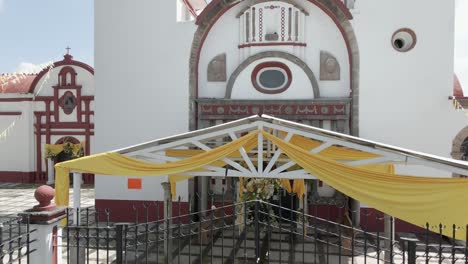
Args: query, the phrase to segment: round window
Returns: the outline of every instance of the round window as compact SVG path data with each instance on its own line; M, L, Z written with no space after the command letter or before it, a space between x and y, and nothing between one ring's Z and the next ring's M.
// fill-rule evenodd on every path
M71 114L73 111L76 105L76 97L69 91L68 91L62 96L61 101L61 105L63 109L63 111L67 114Z
M416 35L413 30L412 30L408 28L404 28L397 30L393 35L391 40L393 48L396 50L400 52L406 52L414 48L415 45L417 40Z
M286 64L279 62L265 62L257 65L254 69L251 76L251 80L254 88L263 93L272 94L280 93L288 89L292 81L292 75L290 70Z

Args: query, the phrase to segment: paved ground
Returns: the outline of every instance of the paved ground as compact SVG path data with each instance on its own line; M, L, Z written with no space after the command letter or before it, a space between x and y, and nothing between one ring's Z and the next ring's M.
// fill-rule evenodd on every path
M0 183L0 223L13 217L17 216L17 214L25 210L33 207L37 202L34 197L34 192L36 188L40 186L40 184L30 184L8 183ZM82 207L94 206L94 188L91 186L83 186L81 192L81 199ZM73 189L70 189L70 205L73 205Z

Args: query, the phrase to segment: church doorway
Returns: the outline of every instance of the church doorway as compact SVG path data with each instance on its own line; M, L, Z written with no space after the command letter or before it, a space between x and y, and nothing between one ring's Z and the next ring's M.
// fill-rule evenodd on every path
M84 151L82 146L79 150L73 149L77 147L74 147L80 144L79 140L75 138L70 136L66 136L61 138L55 142L55 145L63 145L63 150L55 156L54 161L55 164L62 162L63 162L74 159L81 156L84 156ZM72 173L69 174L70 180L70 184L73 184L73 177Z

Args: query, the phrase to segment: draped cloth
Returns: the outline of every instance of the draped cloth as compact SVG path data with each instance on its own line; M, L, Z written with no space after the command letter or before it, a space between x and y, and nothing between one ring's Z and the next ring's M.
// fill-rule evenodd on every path
M441 223L447 226L454 224L463 228L468 222L468 179L454 178L441 178L408 176L394 174L390 167L387 171L372 169L372 165L357 167L347 165L327 157L312 153L304 148L262 131L264 137L271 141L288 157L312 175L341 192L359 201L375 208L385 213L421 227L425 226L426 222L432 226L436 226ZM130 158L120 154L111 152L99 154L56 164L56 204L61 205L68 205L69 178L67 174L71 171L109 175L148 176L176 175L184 172L198 170L205 166L212 164L238 151L240 147L256 143L258 130L224 145L188 158L172 162L157 164ZM466 239L461 231L455 234L457 239ZM444 229L444 235L452 236L451 229ZM362 152L358 155L374 156Z

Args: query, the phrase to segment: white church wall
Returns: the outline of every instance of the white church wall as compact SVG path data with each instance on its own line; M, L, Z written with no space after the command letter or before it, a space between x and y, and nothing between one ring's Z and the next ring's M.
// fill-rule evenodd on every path
M354 16L354 28L358 39L360 55L360 105L359 110L360 136L366 138L424 152L450 157L452 141L458 132L467 125L468 119L461 113L454 111L452 104L447 99L452 93L453 69L454 1L433 1L429 2L421 0L414 1L396 0L394 1L358 1L360 13ZM407 52L398 52L392 47L391 40L393 33L400 28L410 28L416 33L417 42L414 48Z
M95 144L93 144L93 153L111 150L170 135L188 131L188 65L192 40L196 25L189 23L176 23L176 2L145 0L135 2L123 0L95 1L95 79L96 89ZM142 190L128 192L126 179L113 177L97 176L95 181L96 199L159 199L162 190L160 186L161 177L144 178ZM108 12L111 5L113 12Z
M324 12L314 5L306 1L300 1L300 3L310 15L305 17L304 36L304 42L308 45L304 47L278 46L266 46L243 48L239 49L238 46L241 42L240 25L241 21L235 16L246 7L248 2L242 2L223 14L213 26L206 38L201 51L199 66L199 97L206 98L224 98L227 81L225 82L208 82L207 73L207 69L208 65L213 58L220 54L226 53L226 66L227 80L240 63L250 56L265 51L280 51L292 54L302 59L312 70L317 79L322 97L348 97L350 84L349 75L349 60L346 45L340 32L331 18L327 16ZM322 81L319 79L320 67L320 50L329 52L335 56L340 65L340 80L334 81ZM281 5L281 2L275 2L275 4ZM282 98L280 99L293 99L295 98Z
M345 42L340 31L332 19L316 6L308 1L300 1L309 14L305 19L305 37L307 45L305 53L306 62L315 74L320 88L320 93L321 97L348 97L350 84L349 63L348 53ZM340 66L340 80L334 81L325 81L319 79L320 67L320 50L326 51L334 55Z
M0 162L0 171L6 171L29 172L34 170L33 156L30 154L34 152L34 142L32 139L32 127L30 117L31 113L30 106L30 102L11 103L7 102L0 103L0 111L11 112L22 112L22 116L6 116L0 115L0 133L4 131L9 126L15 121L15 124L6 138L0 141L0 156L2 159Z

